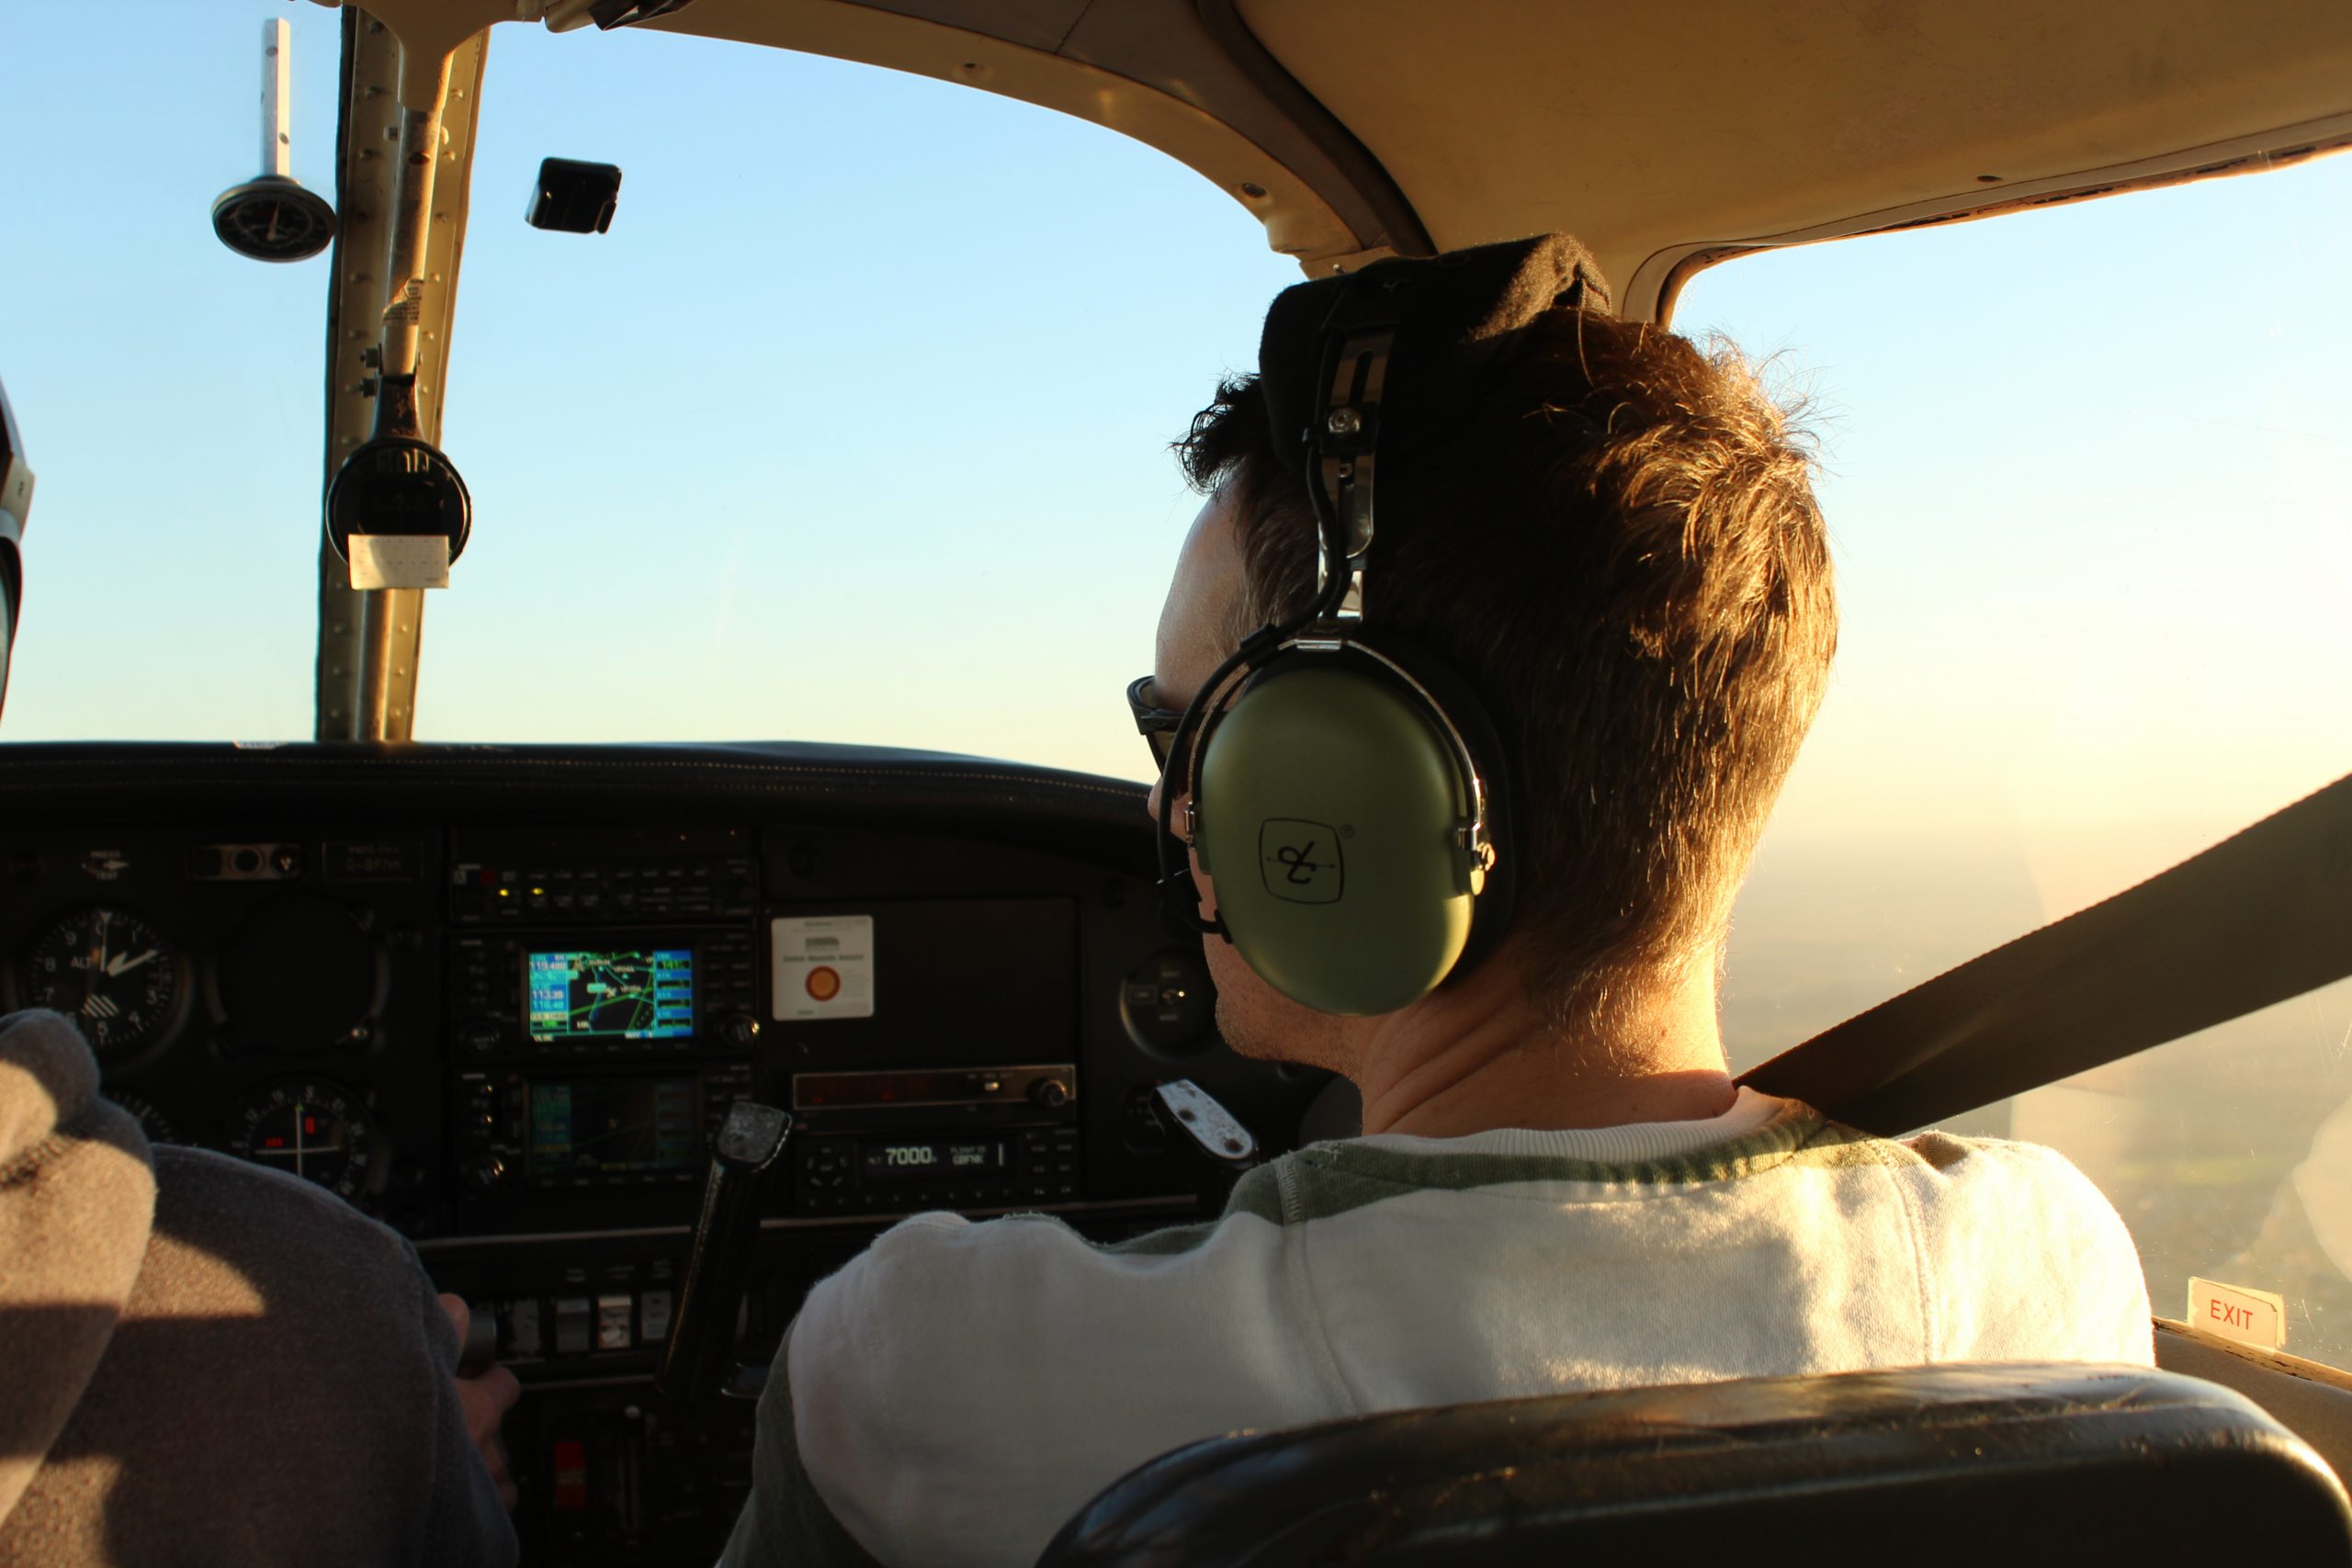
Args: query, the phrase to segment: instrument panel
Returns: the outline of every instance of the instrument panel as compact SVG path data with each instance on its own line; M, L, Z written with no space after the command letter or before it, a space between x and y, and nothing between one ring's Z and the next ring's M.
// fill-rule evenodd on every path
M427 879L436 835L422 829L386 838L308 833L287 825L263 841L150 829L18 831L0 835L8 896L0 908L0 1009L49 1008L67 1015L94 1048L107 1093L134 1113L151 1140L208 1146L315 1181L415 1236L447 1225L434 1201L434 1013L435 908Z
M749 1410L675 1409L654 1398L650 1374L671 1320L712 1133L730 1100L747 1096L792 1110L797 1130L763 1190L761 1236L740 1352L767 1355L808 1290L904 1213L1052 1212L1101 1240L1198 1217L1221 1196L1155 1119L1152 1089L1186 1076L1233 1108L1271 1148L1287 1147L1323 1077L1241 1059L1220 1041L1199 945L1169 937L1158 919L1140 790L1030 772L1006 775L1025 797L1019 811L959 812L931 766L858 753L868 785L846 801L792 799L814 747L759 758L788 781L761 802L713 801L694 768L679 788L585 798L570 774L540 790L516 787L514 761L452 756L448 784L397 801L329 748L291 748L305 763L334 759L328 787L159 791L133 809L75 820L65 797L0 832L0 1008L51 1007L74 1021L98 1056L106 1089L157 1141L200 1145L317 1183L410 1236L439 1285L472 1302L477 1332L527 1389L509 1428L527 1562L600 1565L712 1561L749 1481ZM273 784L286 760L240 757L233 770ZM0 748L0 795L12 756L67 748Z

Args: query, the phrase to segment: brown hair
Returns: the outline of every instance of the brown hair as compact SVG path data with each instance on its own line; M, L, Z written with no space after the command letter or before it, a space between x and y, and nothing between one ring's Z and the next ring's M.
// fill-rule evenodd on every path
M1826 534L1811 490L1811 449L1738 353L1596 312L1560 307L1538 319L1447 439L1381 467L1378 531L1366 582L1367 620L1418 641L1451 663L1487 705L1513 759L1518 899L1512 928L1530 996L1555 1028L1597 1021L1640 999L1660 975L1713 953L1768 814L1817 709L1837 638ZM1298 468L1276 451L1255 377L1226 382L1178 446L1187 477L1201 490L1230 489L1245 561L1241 634L1304 608L1315 586L1316 529Z

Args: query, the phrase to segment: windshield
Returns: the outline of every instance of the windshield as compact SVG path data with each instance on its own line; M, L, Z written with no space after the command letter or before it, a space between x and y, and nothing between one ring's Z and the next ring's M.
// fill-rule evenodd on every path
M1106 130L984 94L830 61L657 34L569 35L503 27L492 42L442 442L472 487L473 542L426 613L418 739L797 739L925 746L1142 777L1120 687L1142 670L1176 544L1194 507L1166 451L1224 372L1250 366L1264 301L1299 276L1242 209L1186 168ZM2112 893L2352 767L2352 394L2339 370L2352 338L2338 263L2352 240L2352 158L2268 174L1735 261L1698 276L1677 326L1726 332L1814 406L1845 627L1834 688L1739 907L1724 1015L1736 1066L1746 1066L1985 947ZM326 261L273 268L230 255L206 225L211 195L254 174L254 6L16 7L0 18L0 56L44 62L12 86L7 111L18 228L0 254L6 375L42 480L6 738L298 738L310 734ZM2191 1273L2287 1293L2290 1350L2349 1361L2351 1193L2352 991L2341 986L1975 1116L1966 1125L2058 1144L2114 1198L2140 1238L2159 1311L2180 1314ZM627 174L608 235L542 234L518 216L541 157L616 162ZM295 10L296 175L331 195L337 17Z
M1843 637L1830 694L1776 815L1736 916L1724 1018L1736 1068L1751 1065L1998 942L2114 894L2348 772L2352 752L2352 393L2340 372L2352 322L2334 260L2352 238L2352 158L1961 225L1755 256L1700 275L1677 310L1681 331L1720 330L1774 364L1784 388L1811 399L1826 461L1821 494L1837 548ZM2135 1231L2158 1313L2182 1318L2192 1275L2285 1295L2288 1350L2345 1365L2352 1347L2352 986L2339 985L1965 1118L1960 1126L2056 1145L2098 1182Z
M473 538L425 613L417 739L577 740L795 738L960 750L1133 775L1141 749L1124 716L1123 684L1144 670L1175 546L1196 506L1167 451L1225 371L1252 365L1265 300L1300 276L1238 203L1174 161L1106 130L981 92L813 56L639 31L561 35L516 25L493 32L441 440L473 494ZM89 137L11 137L18 210L60 214L56 228L0 248L9 386L43 483L6 739L287 739L311 735L327 260L276 267L231 254L207 224L212 196L255 173L256 6L168 7L115 6L120 27L23 7L0 19L0 52L45 62L8 104L11 123L87 122ZM332 196L338 34L334 13L294 10L295 175ZM540 232L521 219L542 157L612 162L625 171L616 220L604 236Z

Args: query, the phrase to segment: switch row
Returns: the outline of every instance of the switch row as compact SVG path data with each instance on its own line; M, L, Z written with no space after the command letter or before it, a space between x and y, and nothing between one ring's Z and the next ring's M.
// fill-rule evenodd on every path
M499 1303L501 1355L514 1359L528 1360L656 1348L669 1336L673 1301L673 1292L666 1287L635 1292L609 1291L592 1295L512 1298Z

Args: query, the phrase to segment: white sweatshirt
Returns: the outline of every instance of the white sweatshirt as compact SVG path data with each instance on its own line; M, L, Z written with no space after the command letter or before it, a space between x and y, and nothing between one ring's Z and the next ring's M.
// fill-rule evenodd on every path
M728 1547L729 1568L783 1563L1026 1564L1092 1495L1136 1465L1196 1438L1392 1409L1580 1390L1972 1360L2072 1359L2151 1363L2150 1310L2134 1246L2110 1204L2062 1156L2039 1146L1929 1134L1894 1143L1828 1122L1810 1107L1747 1091L1713 1120L1571 1131L1499 1130L1452 1140L1387 1135L1314 1145L1250 1173L1219 1219L1099 1247L1051 1217L913 1216L813 1292L779 1356L760 1413L754 1494Z

